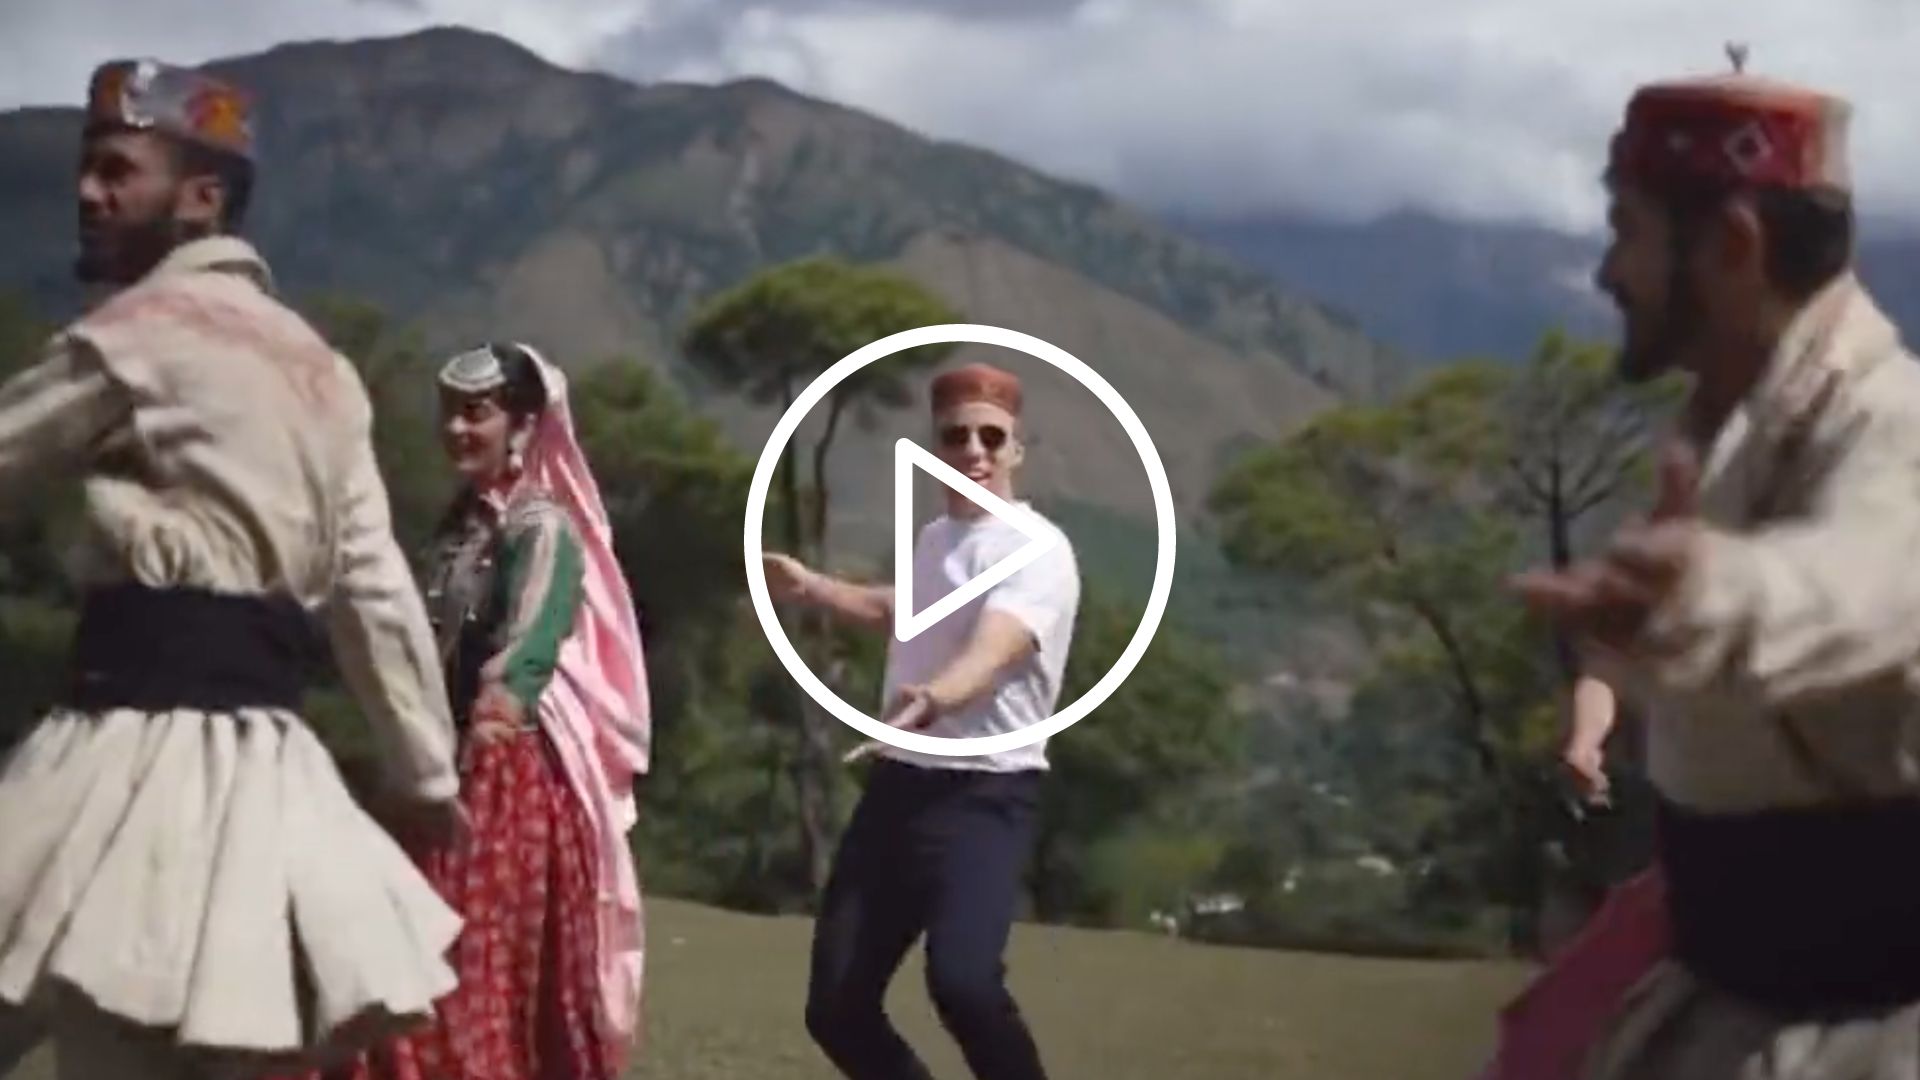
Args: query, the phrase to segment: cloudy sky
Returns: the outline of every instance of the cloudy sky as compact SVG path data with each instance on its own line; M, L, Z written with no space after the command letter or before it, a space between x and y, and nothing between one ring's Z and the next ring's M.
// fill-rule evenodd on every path
M1479 219L1517 218L1581 229L1598 225L1600 153L1631 87L1650 78L1724 68L1727 39L1750 44L1750 69L1818 84L1855 100L1855 169L1864 210L1920 221L1920 103L1903 74L1920 50L1919 0L1012 0L0 0L0 106L77 101L91 64L112 54L147 53L196 62L294 40L385 35L448 22L504 34L557 63L645 80L768 75L804 91L868 109L929 133L989 146L1051 171L1105 185L1148 207L1216 215L1278 213L1351 219L1408 207Z

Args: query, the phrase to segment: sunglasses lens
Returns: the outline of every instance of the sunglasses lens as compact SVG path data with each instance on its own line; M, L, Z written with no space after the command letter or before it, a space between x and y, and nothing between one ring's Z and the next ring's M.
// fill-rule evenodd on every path
M957 450L965 448L976 433L983 448L990 453L998 452L1007 442L1009 437L1007 429L992 425L973 427L965 425L952 425L939 430L939 440L945 448Z

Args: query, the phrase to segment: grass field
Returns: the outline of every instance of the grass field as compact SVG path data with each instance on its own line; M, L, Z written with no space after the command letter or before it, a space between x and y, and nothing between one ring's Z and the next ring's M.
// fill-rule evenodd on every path
M1490 1047L1495 1009L1526 975L1519 965L1393 961L1209 947L1144 935L1023 926L1016 930L1010 978L1036 1032L1051 1075L1073 1080L1467 1080ZM835 1080L809 1042L801 1024L809 925L805 919L742 916L684 903L654 900L649 906L648 1039L634 1077L652 1080ZM890 1011L940 1080L966 1080L968 1073L928 1007L916 954L896 982ZM7 1080L45 1080L52 1074L42 1053Z
M1016 929L1010 979L1035 1031L1051 1074L1069 1080L1463 1080L1481 1064L1492 1040L1494 1011L1526 976L1520 965L1390 961L1202 946L1145 935L1024 926ZM805 919L756 919L685 904L657 902L650 906L649 1033L638 1076L651 1080L715 1080L739 1078L834 1079L808 1040L801 1024L809 925ZM917 953L896 982L889 1011L940 1080L965 1080L969 1075L927 1004Z

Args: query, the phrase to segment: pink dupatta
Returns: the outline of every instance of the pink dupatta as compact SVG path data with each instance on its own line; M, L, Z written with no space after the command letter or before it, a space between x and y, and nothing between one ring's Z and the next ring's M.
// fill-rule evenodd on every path
M1668 954L1669 941L1664 882L1656 865L1615 888L1581 931L1500 1014L1499 1046L1495 1058L1481 1075L1481 1080L1572 1080L1633 987Z
M644 956L643 914L637 870L627 835L639 817L631 779L649 768L650 707L641 636L631 594L614 552L610 521L574 431L565 374L529 347L521 345L537 366L548 402L525 448L521 483L535 486L566 509L578 531L584 557L583 598L573 631L563 642L553 677L539 704L540 723L558 752L567 781L590 818L597 847L599 985L603 1014L620 1047L630 1046L638 1028Z

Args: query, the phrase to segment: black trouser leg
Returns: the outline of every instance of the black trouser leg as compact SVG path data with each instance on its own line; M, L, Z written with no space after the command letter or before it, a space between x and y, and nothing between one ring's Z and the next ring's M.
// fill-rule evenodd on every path
M931 1075L884 1014L886 988L923 925L923 905L895 843L900 825L911 810L900 790L877 777L864 794L840 845L814 934L806 1016L808 1033L848 1080L931 1080Z
M1035 828L1040 774L995 774L881 764L875 770L840 846L815 933L806 1022L811 1035L849 1080L930 1080L930 1074L889 1022L883 1009L886 989L915 937L927 932L927 977L933 1003L978 1080L1045 1080L1035 1043L1005 984L1004 956Z
M1004 957L1033 838L1038 790L1038 773L975 776L967 792L944 805L933 825L932 875L927 922L927 976L930 993L940 1017L958 1043L976 1080L1045 1080L1037 1046L1006 984Z

